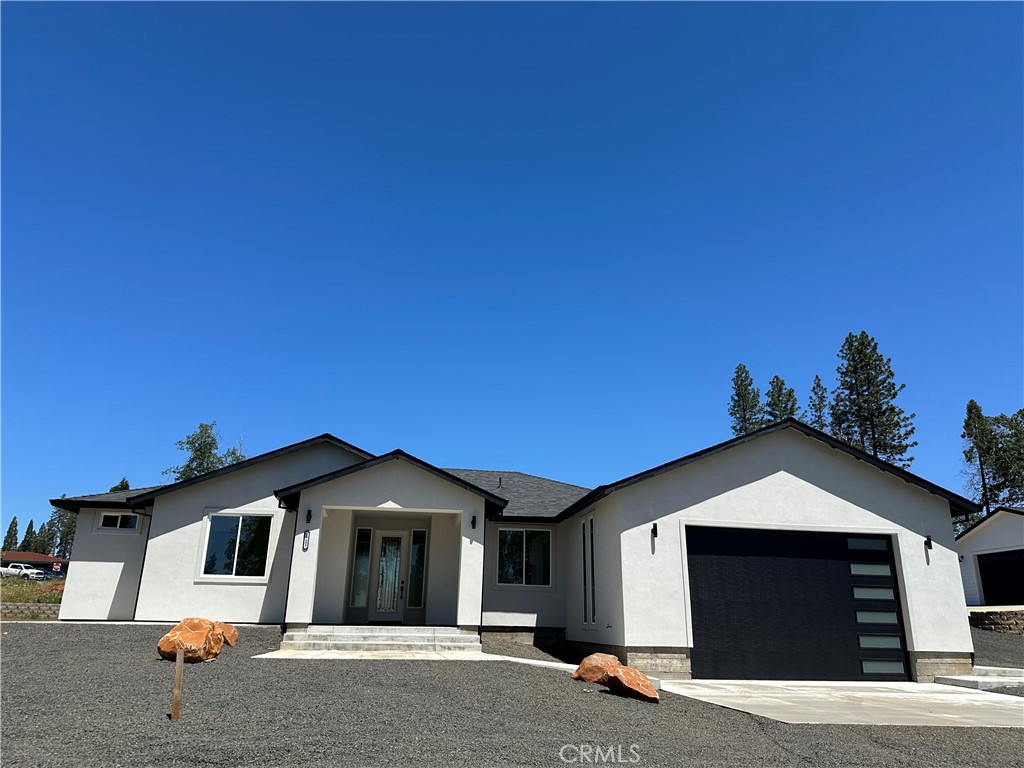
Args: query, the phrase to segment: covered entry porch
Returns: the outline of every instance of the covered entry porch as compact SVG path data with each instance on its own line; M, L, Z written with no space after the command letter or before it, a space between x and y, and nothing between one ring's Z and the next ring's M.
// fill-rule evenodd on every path
M485 514L504 506L505 500L398 450L384 456L275 492L282 506L294 512L295 527L286 612L287 627L376 625L454 627L477 630L481 623Z

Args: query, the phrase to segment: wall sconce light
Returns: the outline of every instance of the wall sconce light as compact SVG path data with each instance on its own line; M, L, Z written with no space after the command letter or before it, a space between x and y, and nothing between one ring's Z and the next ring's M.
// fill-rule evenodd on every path
M475 530L477 523L477 518L474 514L471 518L471 528Z
M312 514L311 510L307 510L306 515L306 523L307 525L311 523L312 518Z
M930 550L933 548L932 535L927 535L924 543L926 550Z
M658 523L653 523L651 533L653 538L657 538L658 536Z

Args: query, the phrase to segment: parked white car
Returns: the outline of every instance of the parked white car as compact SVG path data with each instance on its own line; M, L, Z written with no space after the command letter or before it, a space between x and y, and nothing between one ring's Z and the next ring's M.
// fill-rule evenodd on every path
M29 565L16 563L11 565L0 568L0 577L19 577L24 579L37 580L41 580L45 577L42 571Z

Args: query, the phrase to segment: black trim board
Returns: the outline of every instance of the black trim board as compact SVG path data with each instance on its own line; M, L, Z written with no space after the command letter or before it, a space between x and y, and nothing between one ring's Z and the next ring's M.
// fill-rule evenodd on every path
M973 502L892 464L845 443L794 418L789 417L745 435L740 436L625 478L614 483L600 486L561 512L552 520L558 522L567 519L614 492L637 483L767 435L787 429L792 429L806 436L820 441L829 447L840 451L946 500L949 504L952 518L979 512L980 507Z
M393 460L402 460L447 481L484 498L487 503L485 513L495 514L505 507L509 501L405 452L399 448L388 453L348 467L318 476L282 489L275 490L274 494L279 500L279 506L292 510L296 509L302 491Z
M328 433L272 451L257 456L186 480L164 486L154 491L127 498L126 502L132 507L147 505L156 497L249 467L319 444L328 443L339 447L365 459L372 459L374 455L359 448Z

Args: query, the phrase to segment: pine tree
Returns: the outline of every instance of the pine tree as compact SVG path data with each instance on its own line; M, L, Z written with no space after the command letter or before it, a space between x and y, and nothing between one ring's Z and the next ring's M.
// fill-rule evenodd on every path
M7 552L16 550L18 546L18 521L16 516L12 518L12 519L5 536L2 547L2 551Z
M53 546L53 534L46 522L43 522L40 526L35 535L32 547L29 551L47 555L52 554Z
M733 434L738 436L750 433L765 425L763 410L760 400L760 390L754 386L752 378L745 365L741 364L736 367L732 382L733 388L728 410L732 423Z
M188 458L184 464L164 470L163 474L173 475L176 482L189 479L241 461L246 458L242 451L241 443L219 454L220 435L214 431L216 421L209 423L200 423L196 431L176 442L177 448L188 453Z
M828 393L819 376L815 375L810 394L807 410L808 425L823 432L828 430Z
M993 486L994 499L1002 506L1017 506L1024 505L1024 408L1012 414L999 414L991 419L995 429L997 449L994 460L996 476Z
M763 409L765 416L765 420L769 423L773 423L789 417L796 417L799 410L797 397L794 389L786 386L785 381L777 375L772 377L766 395Z
M18 551L23 552L28 552L32 551L35 544L35 538L36 534L33 520L30 520L21 543L18 547Z
M968 402L961 436L964 440L963 454L966 465L964 471L967 478L967 490L983 508L985 516L990 513L992 505L990 482L994 473L993 462L996 451L996 439L994 427L990 419L985 417L979 404L973 399Z
M70 558L77 524L77 515L72 512L53 507L49 521L49 526L53 540L53 555L62 558ZM62 494L61 498L66 498L66 494Z
M878 458L905 468L914 460L907 452L918 443L910 440L915 430L913 423L916 414L907 414L894 402L906 385L896 385L890 359L879 354L876 340L863 331L858 335L848 334L838 354L841 364L837 367L838 383L830 409L832 434Z
M123 476L121 480L114 486L110 487L109 492L113 493L114 492L130 490L130 485L126 477Z

